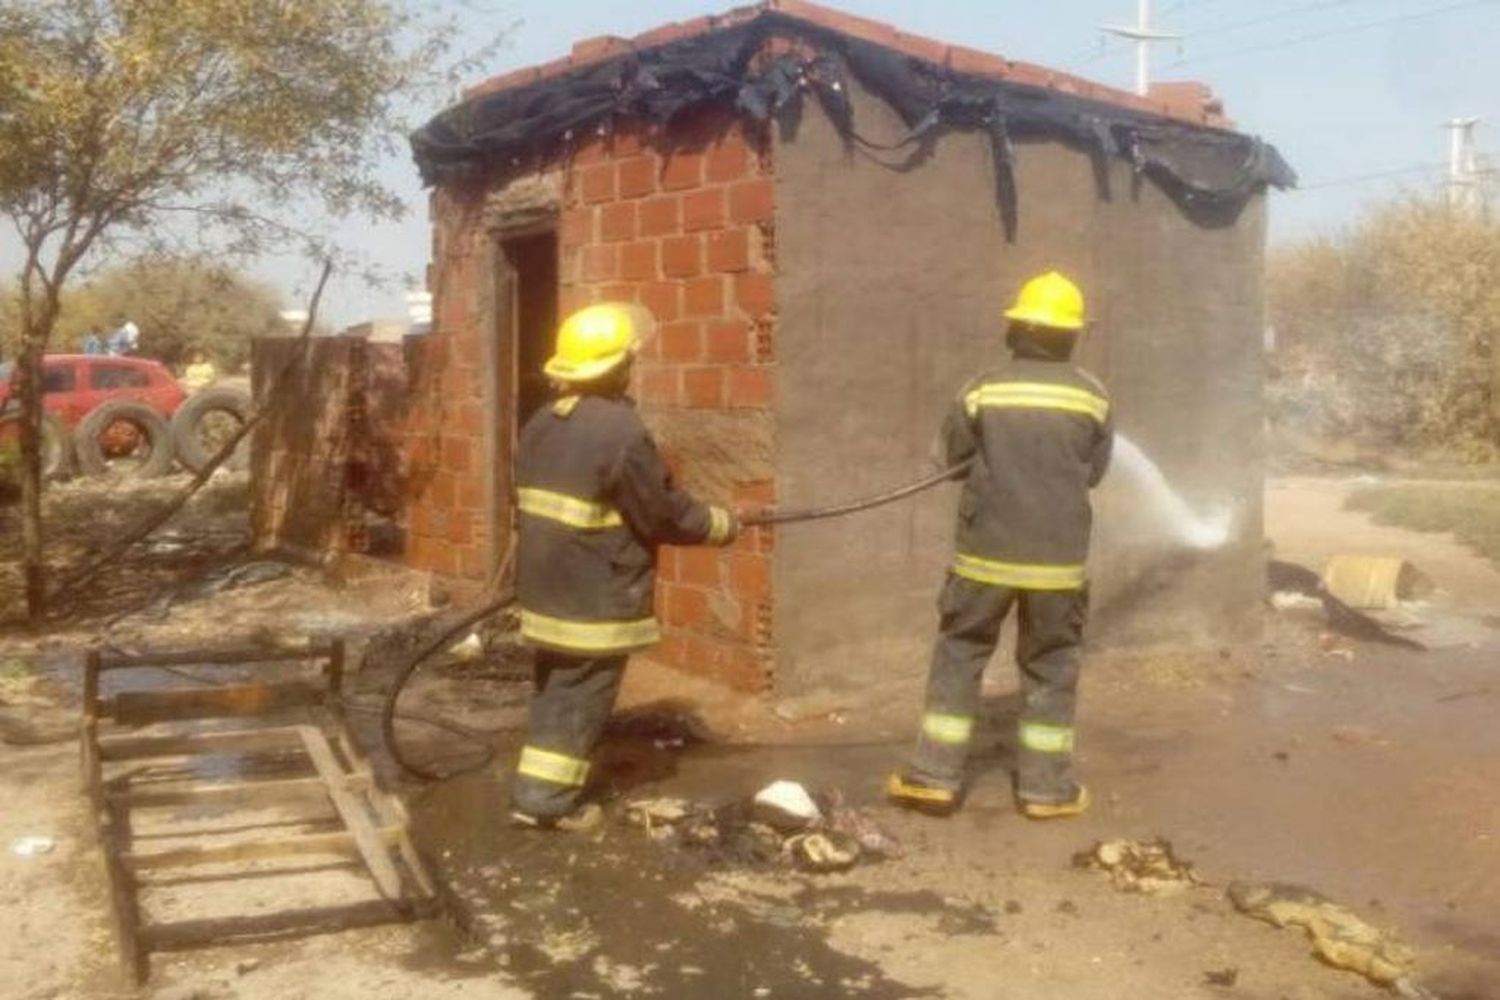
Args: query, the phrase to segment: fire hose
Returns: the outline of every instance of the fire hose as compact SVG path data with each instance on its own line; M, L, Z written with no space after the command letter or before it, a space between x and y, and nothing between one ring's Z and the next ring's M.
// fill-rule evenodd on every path
M382 739L395 762L410 775L428 781L443 780L460 772L440 773L414 761L405 755L396 736L397 700L422 664L440 651L450 648L458 637L482 622L509 609L515 602L515 589L502 583L492 598L478 607L464 613L402 663L386 696L381 715ZM970 459L939 472L896 488L847 502L816 507L785 509L768 508L747 514L740 522L743 527L759 527L809 522L843 516L883 506L916 495L962 476L973 463ZM493 756L492 751L465 771L486 766ZM500 582L508 575L508 558L495 577ZM476 739L496 734L477 730L465 730ZM456 732L458 727L442 726Z

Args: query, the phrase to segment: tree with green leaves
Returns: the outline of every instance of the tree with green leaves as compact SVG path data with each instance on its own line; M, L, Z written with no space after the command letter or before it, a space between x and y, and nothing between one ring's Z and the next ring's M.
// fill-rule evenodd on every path
M294 220L319 212L387 217L401 213L401 202L376 178L375 165L404 138L403 99L448 83L439 70L457 33L430 8L389 0L0 0L0 213L19 236L24 260L15 284L20 340L16 382L22 410L23 541L27 604L34 618L45 601L40 466L40 363L59 325L66 289L103 252L161 251L182 243L218 255L251 255L297 243L327 254ZM469 73L472 63L455 64L453 73Z

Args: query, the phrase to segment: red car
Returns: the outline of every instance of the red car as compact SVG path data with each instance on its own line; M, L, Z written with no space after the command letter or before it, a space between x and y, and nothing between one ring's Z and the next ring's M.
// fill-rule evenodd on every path
M149 359L96 355L48 355L43 362L43 409L53 420L48 464L53 475L67 472L75 458L86 473L98 473L118 463L142 475L159 474L172 466L172 445L168 422L188 396L164 364ZM13 413L13 364L0 364L0 418ZM0 449L15 436L14 427L0 428Z
M121 399L145 403L168 420L186 398L186 393L168 369L160 362L139 358L95 355L49 355L43 361L44 411L55 416L71 431L105 401ZM10 364L0 365L0 408L4 407L11 393Z

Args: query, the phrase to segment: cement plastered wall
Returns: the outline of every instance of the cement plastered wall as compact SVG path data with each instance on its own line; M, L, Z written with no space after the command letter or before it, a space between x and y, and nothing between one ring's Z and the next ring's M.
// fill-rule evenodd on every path
M776 413L778 500L785 506L821 503L883 489L925 472L931 444L948 405L965 379L1005 358L1000 312L1025 277L1048 268L1061 268L1084 284L1098 328L1079 357L1113 389L1119 428L1142 446L1192 506L1235 506L1232 543L1205 557L1181 552L1138 485L1116 469L1098 495L1093 560L1094 646L1225 647L1253 637L1260 589L1261 375L1263 204L1257 199L1233 223L1200 227L1149 183L1138 184L1123 163L1111 168L1109 198L1101 198L1088 155L1052 142L1019 145L1019 225L1014 245L1003 239L988 141L980 135L949 135L926 160L895 171L845 147L821 112L810 109L794 135L783 137L776 154L779 344ZM936 620L934 601L950 556L954 493L949 489L876 512L783 530L775 566L779 687L786 690L847 686L924 670ZM856 92L856 122L868 138L895 140L905 130L881 101Z

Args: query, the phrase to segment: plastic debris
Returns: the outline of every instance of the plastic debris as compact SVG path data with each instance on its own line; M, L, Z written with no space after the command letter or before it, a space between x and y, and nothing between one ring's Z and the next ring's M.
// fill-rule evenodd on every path
M1346 603L1328 589L1320 576L1311 570L1296 564L1272 559L1267 563L1267 585L1273 603L1280 607L1292 607L1293 594L1315 599L1322 605L1325 619L1332 632L1366 642L1376 642L1416 650L1425 650L1426 646L1407 637L1396 634L1379 622ZM1330 650L1331 636L1326 633L1320 640L1326 653ZM1346 657L1345 650L1335 650L1331 655ZM1348 651L1347 658L1352 658L1352 651Z
M792 781L780 780L767 786L756 794L753 801L757 818L777 829L792 831L803 829L822 820L821 810L813 798L801 784Z
M657 830L668 829L688 818L694 812L694 807L687 799L665 797L632 801L626 805L625 814L627 822L643 828L650 834Z
M788 863L810 872L843 871L864 860L901 857L901 845L865 812L848 806L837 788L814 795L797 782L777 781L752 798L714 806L674 797L640 799L625 803L624 821L643 830L654 842L707 851L722 863L755 865Z
M797 866L809 871L820 872L844 871L854 866L860 857L861 851L859 843L851 836L833 831L818 831L795 835L786 841L784 849Z
M1170 842L1159 837L1149 841L1114 840L1097 843L1092 849L1076 854L1073 859L1074 867L1108 874L1116 887L1123 891L1154 895L1180 892L1203 883L1192 863L1177 857Z
M1415 952L1396 938L1370 925L1350 910L1305 887L1279 883L1252 884L1236 883L1229 887L1228 897L1240 912L1282 928L1293 926L1305 929L1318 956L1333 966L1356 972L1380 985L1395 986L1405 983L1408 996L1421 989L1408 980L1415 966Z
M857 841L862 851L869 855L880 858L901 858L904 853L900 843L876 820L868 812L848 806L841 791L832 788L822 796L822 807L828 829L851 836Z
M18 838L10 843L12 854L22 857L32 857L50 854L56 848L56 842L54 838L44 836L32 835Z
M1424 597L1432 593L1434 586L1432 580L1414 566L1397 556L1380 556L1353 554L1338 554L1329 559L1323 575L1323 583L1328 592L1354 609L1385 610L1397 607L1403 602Z
M472 632L448 648L448 653L456 659L463 662L471 662L480 659L484 653L484 643L477 632Z

